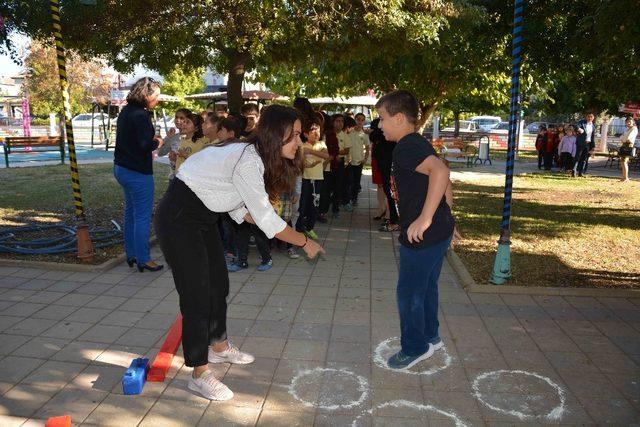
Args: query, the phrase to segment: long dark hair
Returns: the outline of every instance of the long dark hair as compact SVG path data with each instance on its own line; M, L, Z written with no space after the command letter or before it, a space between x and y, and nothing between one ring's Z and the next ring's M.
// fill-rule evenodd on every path
M314 110L308 98L300 97L296 97L293 103L293 107L299 112L301 120L302 128L302 132L308 132L311 126L316 120L316 115Z
M277 200L282 193L288 193L294 190L297 177L302 174L303 166L302 152L298 150L296 158L292 160L282 157L282 146L287 143L294 137L293 128L296 121L300 119L298 112L294 108L274 104L263 109L255 131L249 137L247 142L255 145L257 151L261 158L265 168L264 175L265 188L271 200ZM286 134L290 133L289 139L283 142Z
M194 126L194 133L191 139L193 143L194 142L203 137L203 133L202 128L203 119L201 115L195 113L191 113L186 115L186 119L192 122Z

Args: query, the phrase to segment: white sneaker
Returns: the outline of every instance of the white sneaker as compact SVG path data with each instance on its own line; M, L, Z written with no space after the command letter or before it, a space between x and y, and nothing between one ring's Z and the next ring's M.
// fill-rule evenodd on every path
M434 351L438 350L444 347L444 344L442 340L440 340L440 341L432 345L434 349Z
M188 384L189 389L198 393L208 399L218 401L224 401L232 399L234 395L232 391L228 387L215 378L214 372L207 370L198 378L191 377Z
M247 353L241 351L230 341L228 341L228 347L225 351L221 352L215 352L210 346L208 354L208 361L212 363L221 363L244 364L249 364L255 361L255 357Z
M296 259L300 258L300 256L297 252L295 248L294 249L293 247L288 249L288 255L290 259Z

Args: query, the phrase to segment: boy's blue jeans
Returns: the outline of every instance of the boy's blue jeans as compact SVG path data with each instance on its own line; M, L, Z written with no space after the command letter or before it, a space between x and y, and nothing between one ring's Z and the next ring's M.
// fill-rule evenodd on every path
M114 176L123 189L125 198L124 232L125 244L125 251L128 259L136 258L138 265L146 264L150 259L149 243L151 219L153 207L154 193L154 184L153 175L147 175L116 165L114 167Z
M439 326L438 317L438 282L445 254L449 246L451 238L429 247L418 249L413 249L400 245L400 264L397 295L401 329L401 345L403 353L409 356L417 356L426 352L430 343L434 344L440 341L438 330Z

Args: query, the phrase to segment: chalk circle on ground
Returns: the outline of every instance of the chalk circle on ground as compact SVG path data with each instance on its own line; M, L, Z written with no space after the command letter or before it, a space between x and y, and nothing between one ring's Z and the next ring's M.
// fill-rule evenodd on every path
M388 366L387 361L390 357L399 351L401 347L399 337L392 337L381 342L376 348L374 352L374 363L378 366L382 368L391 370L395 372L400 372L409 374L429 376L448 368L452 364L452 359L445 346L435 352L433 356L410 369L399 371Z
M352 427L358 427L364 424L362 418L367 414L372 415L373 411L390 407L412 409L424 412L432 412L450 419L454 422L456 427L468 427L455 413L445 411L431 405L427 405L409 401L407 400L395 400L380 404L367 411L362 412L352 423Z
M312 369L300 371L292 380L289 386L289 393L297 400L307 406L325 410L347 409L356 407L364 403L369 393L369 387L367 379L347 369L323 368L319 367Z
M549 378L535 373L519 370L499 370L484 373L477 376L472 385L474 396L484 405L495 411L514 416L523 421L543 418L549 421L560 420L565 410L566 397L564 389Z

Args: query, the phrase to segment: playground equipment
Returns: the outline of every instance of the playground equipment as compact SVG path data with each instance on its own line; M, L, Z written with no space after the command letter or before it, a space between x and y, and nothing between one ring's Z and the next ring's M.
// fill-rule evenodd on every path
M503 213L499 243L490 282L499 286L511 277L510 252L510 225L513 177L516 147L519 131L520 93L521 46L523 39L522 31L523 27L523 0L515 0L514 21L512 48L512 64L511 97L509 121L508 142Z
M60 18L59 0L50 0L50 6L52 15L53 27L57 56L60 85L63 101L63 110L70 164L72 185L74 200L77 225L76 231L77 245L77 255L83 261L88 262L93 259L94 252L86 220L81 191L79 173L74 140L71 111L69 96L66 66L66 53L63 40L61 23Z

